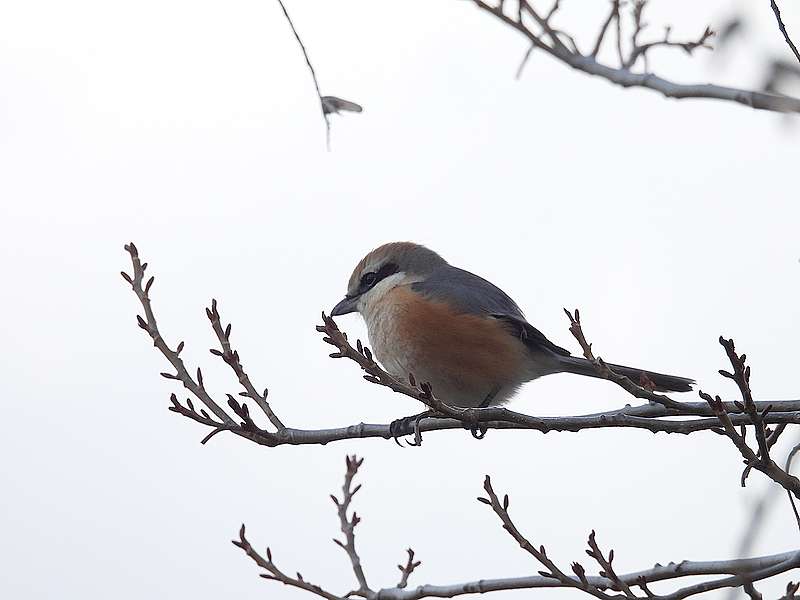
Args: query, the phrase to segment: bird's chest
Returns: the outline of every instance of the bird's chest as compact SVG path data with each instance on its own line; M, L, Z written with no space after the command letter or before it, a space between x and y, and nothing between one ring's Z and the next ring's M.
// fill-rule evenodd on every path
M378 361L391 373L397 377L404 378L411 372L413 372L417 362L416 357L418 353L414 339L409 337L405 322L408 308L402 302L394 301L390 298L386 298L365 315L370 345Z

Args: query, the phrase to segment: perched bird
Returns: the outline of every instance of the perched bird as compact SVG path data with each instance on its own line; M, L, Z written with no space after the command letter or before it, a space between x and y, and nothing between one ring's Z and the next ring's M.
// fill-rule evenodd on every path
M598 376L590 362L556 345L526 320L518 305L499 288L479 276L451 265L433 250L410 242L395 242L383 245L368 253L356 266L350 278L345 298L332 309L332 317L359 311L367 324L369 340L375 356L388 372L403 380L413 373L417 381L430 383L435 396L446 403L457 407L487 407L508 401L523 383L552 373L570 373L593 377ZM617 365L608 365L615 371L639 382L643 372L659 391L690 391L694 380Z

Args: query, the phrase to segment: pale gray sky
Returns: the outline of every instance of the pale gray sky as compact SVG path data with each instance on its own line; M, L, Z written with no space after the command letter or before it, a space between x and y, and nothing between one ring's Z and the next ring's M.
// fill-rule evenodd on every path
M354 263L369 249L385 241L408 239L427 244L453 263L490 278L515 298L533 323L558 343L575 350L561 307L579 307L597 352L610 360L695 377L703 389L733 398L736 388L715 373L726 364L716 337L732 335L753 364L753 387L760 399L796 398L800 216L796 188L798 133L775 115L708 101L669 101L647 91L615 89L534 53L521 82L513 78L525 41L464 2L288 2L317 70L323 91L363 103L364 114L333 118L332 153L325 152L323 124L306 66L276 2L144 2L0 0L0 249L4 271L0 326L4 430L0 438L0 594L9 598L301 598L304 594L258 579L254 565L229 543L243 521L259 548L269 543L280 566L340 592L353 584L344 554L330 542L338 527L328 494L339 488L346 452L364 455L358 541L372 585L393 585L404 549L411 544L424 563L411 582L445 583L474 578L530 574L539 568L511 542L489 510L475 501L486 473L510 496L519 527L563 563L580 558L592 527L605 547L615 547L619 571L647 568L657 561L730 557L751 503L767 483L754 473L746 490L739 488L740 458L731 444L710 433L682 437L613 430L567 434L490 432L481 443L460 432L429 434L420 450L378 440L268 450L222 434L203 448L204 429L165 410L175 385L157 376L167 365L136 325L137 302L117 273L129 266L122 244L134 239L157 279L152 294L163 332L173 342L184 339L189 363L203 365L209 388L219 394L237 389L231 375L206 350L215 344L203 308L215 296L251 375L288 425L318 427L387 421L419 410L412 401L366 384L353 364L332 361L313 325L341 296ZM655 53L650 64L675 79L755 85L762 56L787 53L765 1L748 35L730 57ZM615 408L631 399L607 382L555 375L525 386L511 408L538 414L573 414ZM676 35L693 35L748 3L654 1L650 23L673 22ZM755 552L778 553L798 546L788 503L779 501ZM606 3L565 2L578 32L592 30ZM338 320L353 337L366 334L357 316ZM800 11L785 5L786 21L800 31ZM762 590L776 594L784 580Z

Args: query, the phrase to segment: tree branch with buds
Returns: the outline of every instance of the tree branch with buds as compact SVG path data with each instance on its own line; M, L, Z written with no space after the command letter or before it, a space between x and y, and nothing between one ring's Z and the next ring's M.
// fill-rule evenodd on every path
M657 564L649 569L628 573L618 573L614 566L615 552L602 550L593 530L589 536L586 553L597 566L598 575L589 575L586 567L576 561L571 563L568 570L559 566L548 554L544 546L534 544L519 530L509 513L510 500L507 494L500 499L487 475L484 482L485 497L477 497L480 502L490 507L512 539L542 567L535 576L486 579L441 585L426 584L408 588L409 577L420 564L411 549L407 550L408 558L405 566L398 565L402 575L397 586L374 590L368 586L361 560L355 548L355 526L361 521L354 512L349 517L350 504L360 485L353 487L353 481L364 459L347 456L342 499L332 496L346 541L333 540L345 551L351 564L357 587L343 595L335 594L305 580L299 572L293 577L276 567L270 547L263 555L257 552L246 537L244 525L240 528L239 539L232 541L264 571L260 576L330 600L359 597L369 600L422 600L426 598L452 598L464 595L493 593L512 590L550 588L572 588L603 600L679 600L722 588L742 588L752 597L756 592L753 583L786 573L800 566L800 550L773 555L733 560L671 562L665 565ZM709 577L706 581L687 585L667 594L653 594L648 584L696 577ZM787 588L787 598L792 598L797 589L791 582Z
M133 274L121 274L136 295L145 315L136 316L139 327L146 331L156 347L173 366L175 372L162 372L162 377L181 383L193 397L181 402L175 393L170 396L170 410L212 430L202 440L204 444L219 433L228 432L263 446L321 444L348 439L373 438L391 439L398 435L413 434L417 443L421 443L421 433L466 428L480 438L488 430L517 429L543 432L577 432L589 429L633 428L657 432L688 434L704 431L720 431L724 424L716 407L706 402L678 402L647 388L613 372L603 360L595 357L581 327L579 312L570 313L570 330L597 371L645 403L604 412L573 416L539 417L499 407L465 409L449 406L436 398L435 392L426 382L417 382L412 373L404 382L378 366L368 347L357 341L354 347L332 318L323 314L323 324L317 327L325 342L336 347L331 357L348 359L358 365L367 381L423 403L427 409L425 416L398 430L390 424L359 424L329 429L304 429L287 426L268 402L268 390L258 391L231 342L232 326L224 324L217 301L213 300L205 312L220 346L209 350L230 367L242 389L237 396L226 394L226 403L218 403L205 388L201 369L197 368L194 378L180 356L184 346L182 341L173 350L163 337L156 320L150 296L154 278L145 279L146 263L142 263L135 244L124 246L131 259ZM722 402L723 417L736 427L752 426L755 422L774 428L766 432L768 445L774 444L787 425L800 423L800 400L767 402L752 401L756 414L739 402ZM259 414L251 413L248 400L256 406ZM198 400L202 407L194 406Z

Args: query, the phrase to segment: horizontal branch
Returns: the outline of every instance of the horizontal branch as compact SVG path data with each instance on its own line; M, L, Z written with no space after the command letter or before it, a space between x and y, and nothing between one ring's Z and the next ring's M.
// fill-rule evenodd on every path
M663 411L651 404L634 407L590 415L555 417L536 417L502 408L474 409L474 422L479 423L489 430L529 430L543 433L554 432L576 432L592 429L626 428L668 433L688 434L720 428L720 421L715 417L672 420L660 417ZM286 428L276 432L251 433L242 436L265 446L323 444L344 440L374 438L391 439L395 436L391 424L359 423L339 428L311 429ZM768 414L765 420L765 424L800 424L800 401L784 401L758 404L763 407L772 404L786 405L789 412L776 412ZM442 418L431 418L420 421L418 426L421 433L466 428L461 420ZM746 414L733 414L730 419L734 425L748 425L753 424ZM636 416L639 412L658 416ZM414 432L409 430L402 433L409 435ZM700 402L690 404L699 406Z
M663 565L656 565L650 569L617 575L621 580L629 585L635 585L643 580L647 583L651 583L684 577L716 575L740 575L785 564L800 557L800 551L791 551L773 555L742 559L703 561L685 561ZM479 594L507 590L569 587L556 579L537 575L521 577L484 579L460 583L441 585L428 584L405 590L394 588L380 590L379 600L421 600L425 598L450 598L470 594ZM609 588L612 582L606 578L597 576L587 576L588 583L599 588ZM580 583L576 576L573 581Z
M370 350L359 342L353 347L331 317L323 316L323 324L316 328L325 335L324 341L336 347L333 358L346 358L358 364L366 380L424 403L431 409L428 418L411 423L372 424L360 423L344 427L319 429L286 427L267 401L267 390L258 392L244 368L238 352L231 345L231 324L224 325L216 300L207 310L207 315L220 346L210 350L231 368L243 390L239 394L241 401L228 394L227 405L232 415L213 399L205 388L200 368L193 378L179 356L184 345L181 341L173 351L165 342L158 327L149 294L153 279L144 282L146 263L141 262L135 245L129 243L126 248L132 260L133 276L123 273L124 278L134 291L146 315L138 318L139 326L148 333L154 344L175 368L175 373L161 373L167 378L182 383L208 411L202 408L196 409L190 398L181 402L173 393L169 410L210 428L203 444L221 432L228 432L263 446L325 444L342 440L373 438L391 439L401 435L456 429L475 431L517 429L543 432L576 432L589 429L630 428L657 432L688 434L709 430L720 433L723 425L717 410L729 415L731 426L752 425L754 416L765 425L779 425L770 435L768 442L773 445L787 424L800 424L800 400L755 402L756 413L748 412L741 403L723 402L714 408L706 402L678 402L648 390L610 371L600 359L590 358L602 374L635 396L651 403L597 413L572 416L538 417L499 407L464 409L449 406L437 400L428 386L416 383L410 373L408 382L398 379L381 368L373 358ZM264 429L254 421L247 404L248 399L258 407L273 429ZM570 330L574 333L580 329L576 311ZM580 331L579 339L586 355L588 344Z
M641 13L644 3L633 3L635 24L628 54L624 54L620 24L620 3L612 1L612 10L602 25L593 49L589 54L583 54L575 48L571 50L562 44L549 43L536 31L531 28L520 15L504 13L504 2L494 5L482 0L472 0L475 5L525 36L535 49L539 49L576 70L599 77L625 88L639 87L656 91L669 98L680 99L709 99L732 102L756 109L787 113L800 113L800 99L780 94L722 86L708 83L700 84L684 84L674 82L649 72L635 72L631 69L639 58L646 58L648 50L658 47L669 47L680 48L690 53L695 47L706 47L706 40L714 34L707 28L695 42L674 42L664 39L645 44L638 43L638 35L644 27L641 22ZM616 44L621 64L618 68L599 62L597 57L612 22L616 24Z
M617 69L600 63L592 57L569 55L560 58L574 69L603 78L615 84L626 88L641 87L659 92L666 97L677 99L708 99L730 101L756 109L787 113L800 112L800 99L783 95L710 84L682 84L673 82L651 73L637 73L624 69Z

